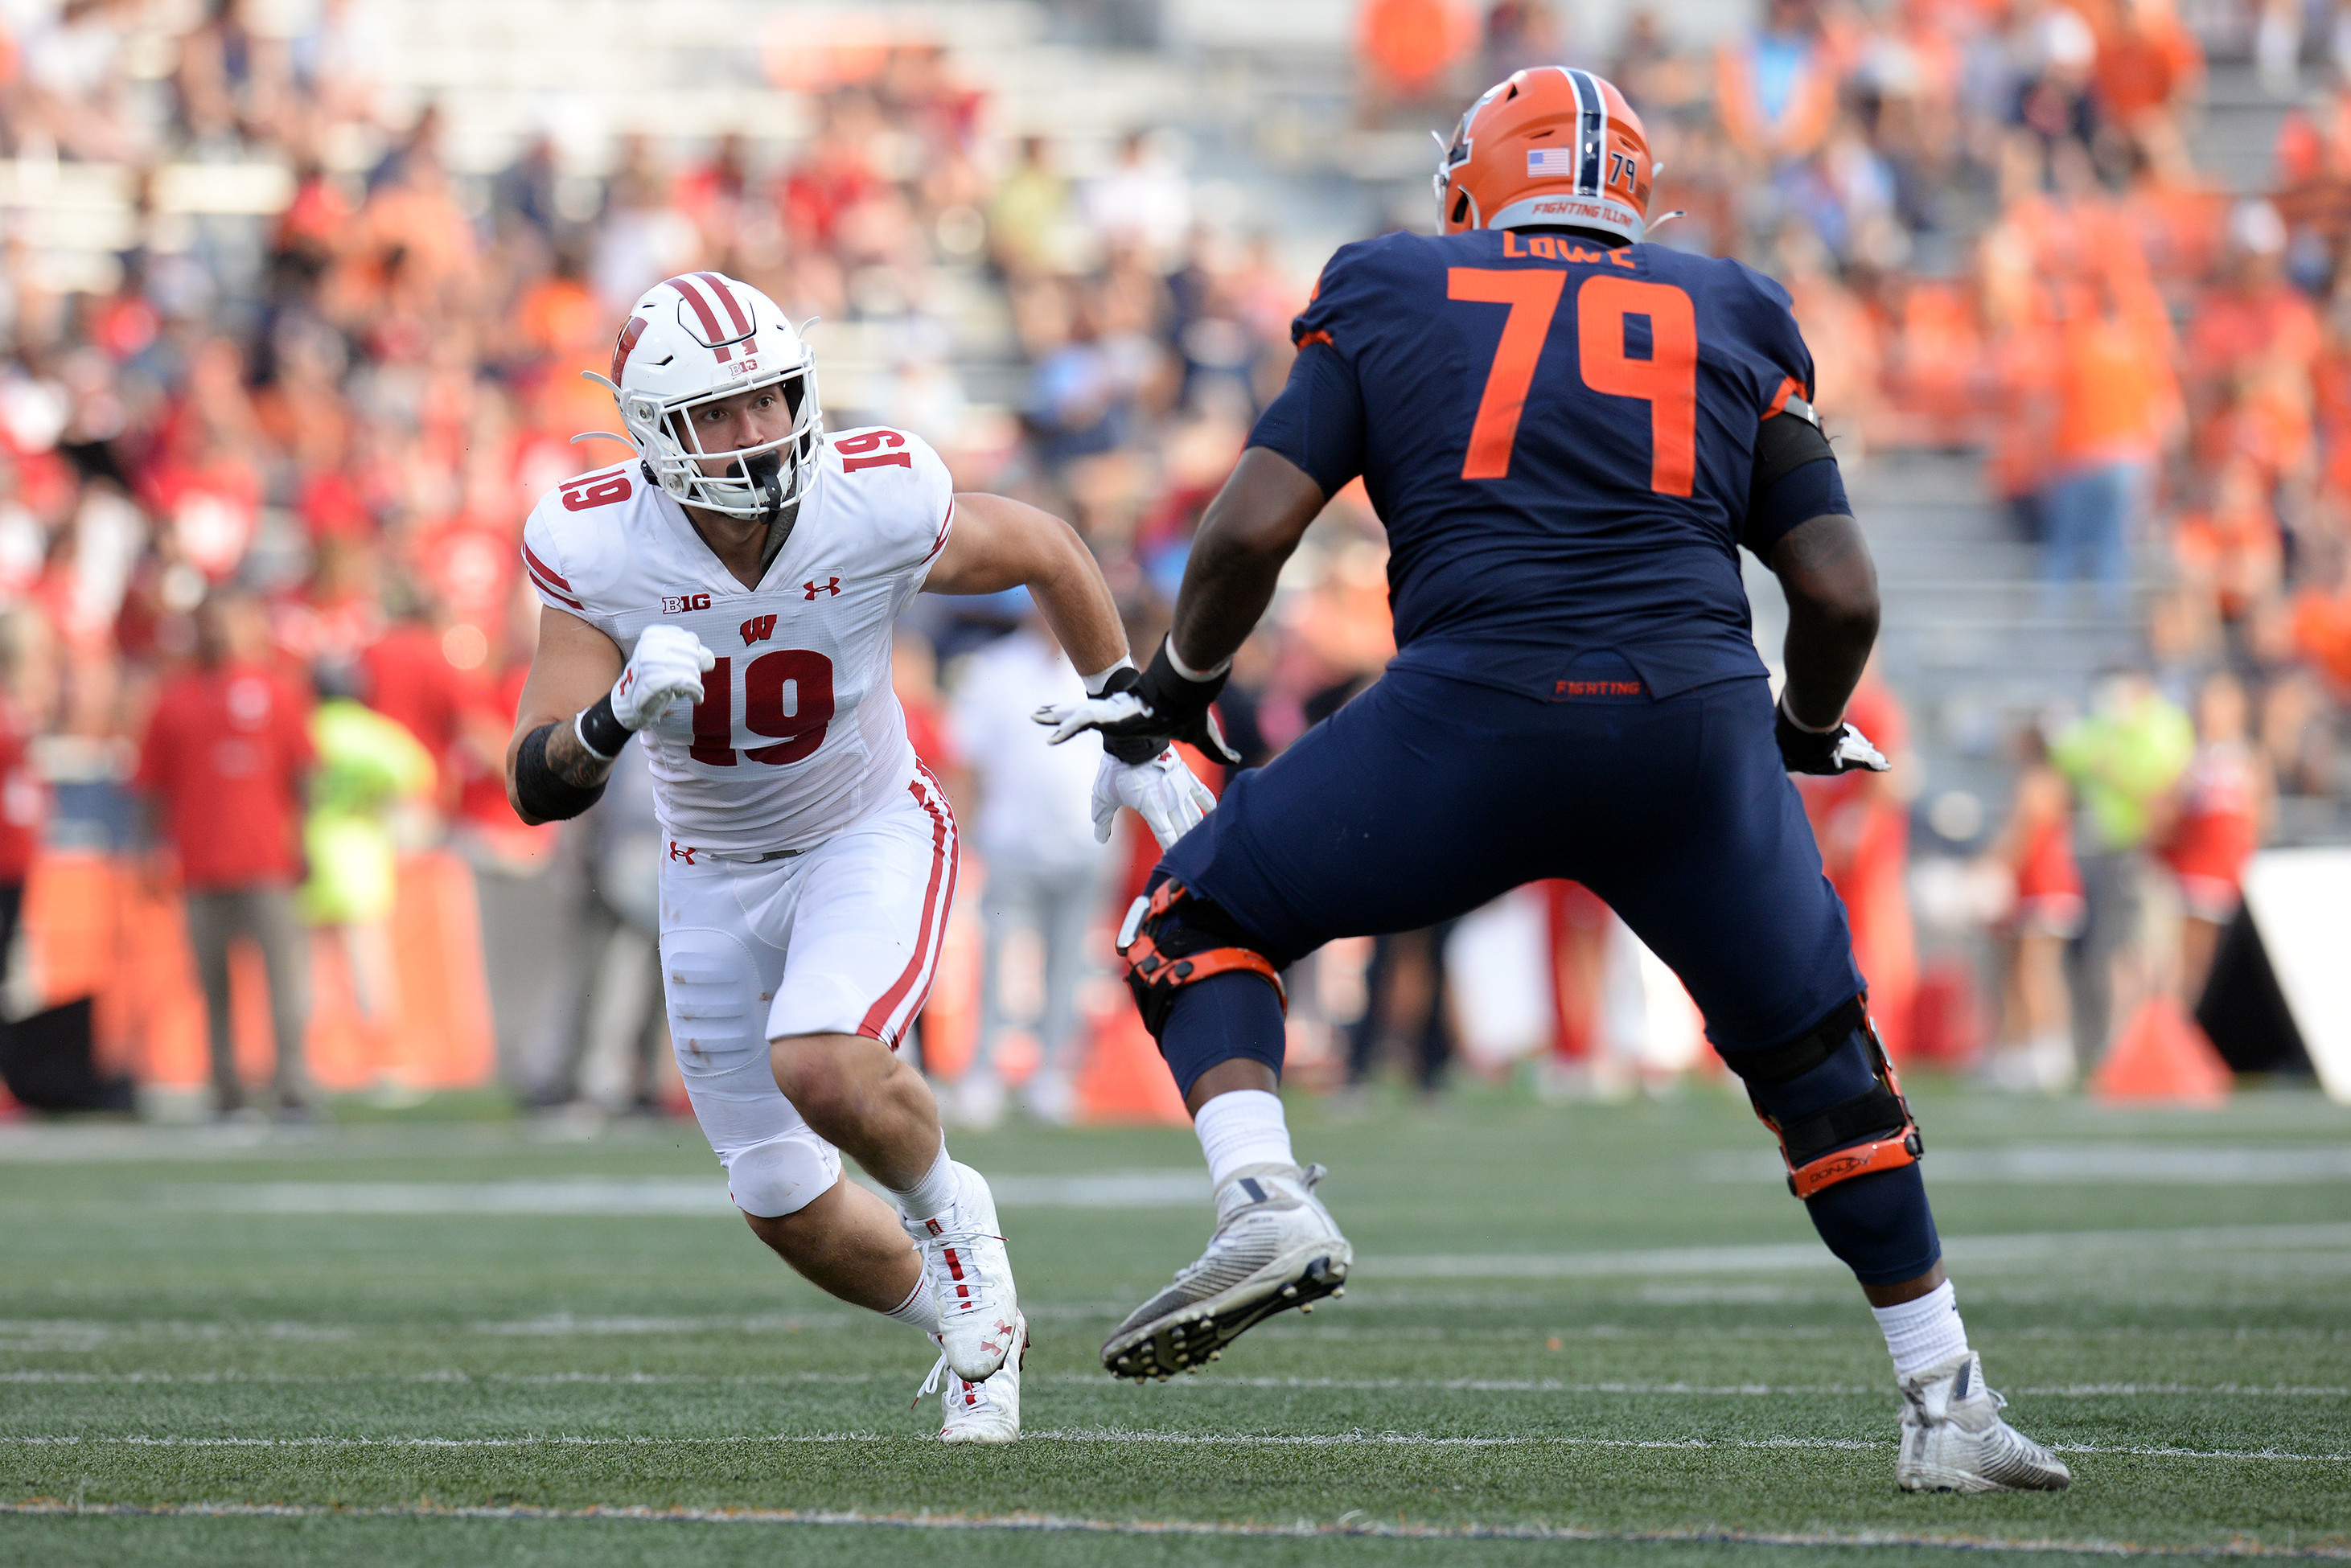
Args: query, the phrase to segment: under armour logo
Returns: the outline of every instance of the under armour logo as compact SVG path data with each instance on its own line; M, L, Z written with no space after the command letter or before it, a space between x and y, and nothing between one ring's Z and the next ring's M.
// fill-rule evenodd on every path
M833 576L822 586L812 578L804 584L806 600L813 601L822 591L837 597L841 592L839 576Z
M777 624L778 617L771 614L751 618L741 624L739 630L744 642L747 647L756 642L769 639Z
M694 846L682 846L673 839L668 845L668 856L671 860L683 862L689 865L695 864L695 857L696 851Z

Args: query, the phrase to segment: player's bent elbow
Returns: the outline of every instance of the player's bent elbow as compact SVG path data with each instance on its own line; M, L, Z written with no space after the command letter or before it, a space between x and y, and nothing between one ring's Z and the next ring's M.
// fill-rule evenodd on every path
M1873 643L1880 625L1881 605L1874 578L1867 583L1845 587L1811 599L1809 606L1813 619L1841 639L1867 645Z
M1774 548L1770 563L1786 595L1792 618L1806 620L1842 638L1867 642L1874 639L1880 618L1880 597L1875 565L1855 519L1837 513L1813 518L1790 531Z

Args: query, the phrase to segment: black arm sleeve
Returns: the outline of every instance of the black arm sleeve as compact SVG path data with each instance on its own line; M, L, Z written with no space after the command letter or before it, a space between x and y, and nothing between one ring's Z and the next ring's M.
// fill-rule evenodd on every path
M1757 556L1768 560L1771 550L1789 531L1818 515L1852 513L1831 444L1816 424L1796 414L1783 412L1763 420L1758 429L1746 523L1740 540Z
M528 732L519 749L516 767L516 796L525 811L541 821L567 820L578 816L601 798L607 785L602 781L589 788L572 784L555 774L548 764L545 752L555 727L551 722Z

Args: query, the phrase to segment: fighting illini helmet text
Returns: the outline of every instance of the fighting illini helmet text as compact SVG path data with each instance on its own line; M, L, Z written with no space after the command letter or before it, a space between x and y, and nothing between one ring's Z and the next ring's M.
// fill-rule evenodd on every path
M1588 71L1558 67L1522 68L1482 95L1462 117L1452 141L1443 153L1434 180L1442 232L1546 226L1575 228L1637 243L1643 240L1654 173L1645 126L1615 86Z

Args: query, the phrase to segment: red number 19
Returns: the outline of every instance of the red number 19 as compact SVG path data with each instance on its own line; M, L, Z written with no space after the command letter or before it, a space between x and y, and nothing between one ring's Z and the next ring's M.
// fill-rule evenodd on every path
M763 654L749 664L744 672L745 726L755 734L776 739L776 744L749 749L744 754L759 763L780 767L805 759L820 747L836 711L832 662L822 654L808 650L780 649ZM737 766L732 715L732 660L722 655L704 676L703 699L693 706L690 757L707 765ZM786 690L792 692L791 711L786 712Z
M863 433L838 440L834 444L844 459L842 466L844 473L881 466L896 465L912 469L912 455L903 450L874 455L860 455L874 452L877 446L903 447L905 440L898 431L878 428Z

